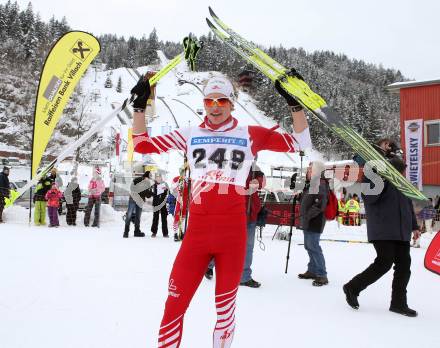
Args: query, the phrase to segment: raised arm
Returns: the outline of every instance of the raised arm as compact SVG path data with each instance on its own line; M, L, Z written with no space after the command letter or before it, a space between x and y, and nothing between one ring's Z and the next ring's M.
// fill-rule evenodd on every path
M133 103L134 114L133 115L133 134L137 135L139 134L143 134L147 132L146 124L145 111L148 99L151 93L151 90L148 78L148 75L143 75L140 79L136 85L132 88L131 93L137 96Z
M279 81L277 80L275 83L275 88L280 95L285 99L290 109L292 115L293 125L293 135L298 145L300 151L306 148L311 148L312 146L309 129L309 125L303 108L301 104L297 100L284 90ZM302 76L296 72L297 77L303 80Z

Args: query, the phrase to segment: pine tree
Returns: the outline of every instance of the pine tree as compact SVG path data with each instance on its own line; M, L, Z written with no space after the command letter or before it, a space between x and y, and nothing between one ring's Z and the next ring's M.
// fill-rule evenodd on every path
M153 29L153 30L150 34L147 40L147 45L148 49L147 50L145 59L148 63L149 64L155 64L158 62L159 58L157 54L157 50L159 49L159 42L157 34L156 29Z
M112 88L113 86L112 80L111 80L110 76L107 76L104 86L106 88Z
M127 43L127 48L128 50L125 59L125 63L123 64L127 67L133 67L138 66L136 59L137 55L137 41L134 37L130 37Z
M116 90L118 93L122 93L122 80L120 76L119 76L117 85Z

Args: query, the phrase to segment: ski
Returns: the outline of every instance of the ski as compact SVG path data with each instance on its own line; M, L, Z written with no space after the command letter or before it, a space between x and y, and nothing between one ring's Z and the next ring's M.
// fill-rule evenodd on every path
M294 69L290 70L281 65L253 44L246 40L234 31L223 22L219 18L210 8L211 15L216 23L223 31L219 29L208 19L206 19L208 25L216 37L227 45L244 59L250 63L273 82L279 80L282 87L314 115L317 119L351 147L358 154L367 161L373 161L382 165L378 168L378 173L389 181L406 196L414 200L419 201L426 202L428 199L375 150L373 146L354 130L338 115L329 107L324 99L316 93L312 91L308 84L298 77Z
M33 179L17 191L11 189L9 198L5 197L5 207L9 207L26 192L38 183L39 180L44 176L53 168L60 163L79 147L81 146L96 133L101 130L110 120L114 118L129 105L132 103L136 96L137 95L132 95L125 99L121 106L115 109L90 129L74 142L69 145L51 162L38 173L37 173ZM162 78L175 67L184 59L186 52L184 52L179 54L175 57L163 68L150 79L149 82L151 86L155 85ZM192 49L187 57L195 62L198 53L202 45L195 40L191 38L185 38L184 40L190 48L196 46L200 48L196 50Z

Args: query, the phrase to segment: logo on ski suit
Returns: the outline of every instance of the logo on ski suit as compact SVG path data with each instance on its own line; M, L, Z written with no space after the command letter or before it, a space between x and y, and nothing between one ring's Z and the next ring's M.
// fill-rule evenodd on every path
M210 171L209 171L203 176L199 179L210 181L214 181L217 182L219 181L224 182L228 182L232 183L235 182L235 178L225 176L222 170L212 170Z
M230 336L231 338L231 336L233 332L233 330L230 331L226 330L225 330L223 334L220 338L222 340L227 340Z
M174 280L172 279L170 279L169 286L169 296L176 298L180 297L180 294L176 292L177 290L177 286L174 285Z

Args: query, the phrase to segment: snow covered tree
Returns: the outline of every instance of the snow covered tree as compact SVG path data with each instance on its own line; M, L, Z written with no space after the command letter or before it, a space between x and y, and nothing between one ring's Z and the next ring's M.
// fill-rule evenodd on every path
M118 93L122 93L122 80L120 76L119 76L117 85L116 90Z
M158 59L157 51L159 48L159 42L157 34L156 29L153 29L153 30L150 34L147 40L147 44L148 50L147 50L145 59L148 63L149 64L155 64L157 63L159 58Z
M112 80L111 80L110 76L107 76L106 80L105 81L104 87L107 88L112 88L113 86Z

